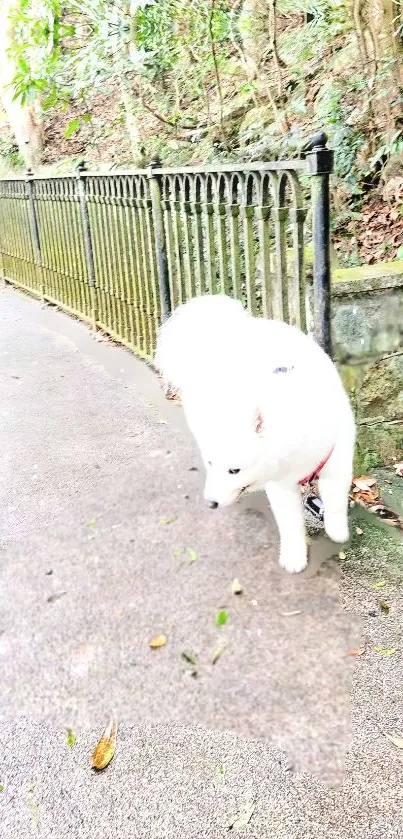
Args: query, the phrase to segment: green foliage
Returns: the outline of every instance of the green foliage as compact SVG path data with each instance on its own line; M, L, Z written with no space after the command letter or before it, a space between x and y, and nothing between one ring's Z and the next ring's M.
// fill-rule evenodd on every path
M13 82L15 97L23 103L41 95L42 107L46 110L60 103L71 101L85 101L108 80L132 71L144 61L146 55L139 49L129 49L133 39L133 20L128 10L105 0L88 0L84 8L80 0L70 0L62 7L58 0L19 0L14 9L13 20L15 35L11 53L17 67ZM136 5L138 9L151 4L153 0L137 0Z
M119 158L119 123L128 125L128 115L134 119L146 160L158 153L166 162L182 164L195 157L205 162L294 156L312 133L325 128L335 151L335 188L343 196L338 220L354 217L369 183L377 185L382 167L390 157L403 155L403 131L399 122L403 102L394 50L388 49L384 32L379 42L384 53L378 61L363 60L359 32L348 0L276 0L276 41L274 45L271 3L256 0L253 9L242 0L86 0L16 0L13 15L15 37L9 52L15 61L14 96L23 103L38 99L48 120L75 107L64 129L64 140L89 136L82 130L103 94L119 100L121 109L94 120L91 136L93 145L103 135L115 132L110 147ZM354 265L360 259L356 250L350 248L347 264ZM364 39L369 56L372 50L368 28ZM398 15L396 31L402 26Z

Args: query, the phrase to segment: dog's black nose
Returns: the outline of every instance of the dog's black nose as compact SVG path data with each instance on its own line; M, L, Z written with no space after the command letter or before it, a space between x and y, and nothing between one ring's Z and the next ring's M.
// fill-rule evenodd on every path
M218 506L219 506L217 501L208 499L207 501L206 499L206 503L209 508L214 509L218 508Z

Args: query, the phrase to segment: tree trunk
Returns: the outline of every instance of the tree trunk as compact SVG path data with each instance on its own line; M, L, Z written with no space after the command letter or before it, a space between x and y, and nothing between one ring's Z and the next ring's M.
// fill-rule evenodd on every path
M260 66L267 51L269 42L268 29L268 22L269 12L266 0L244 0L241 11L238 18L238 29L242 41L243 53L247 75L252 80L258 77Z
M396 117L401 116L400 91L402 80L401 62L403 57L402 46L399 37L396 33L398 8L399 4L396 0L352 0L353 14L360 50L363 72L368 81L368 95L371 118L375 128L381 133L387 142L391 139L396 129Z
M135 166L142 167L144 163L143 146L139 127L138 118L135 109L132 92L126 79L122 77L120 84L121 101L124 109L125 115L126 125L129 137L132 160Z
M43 145L43 130L37 107L32 103L23 105L17 100L13 100L14 93L12 86L12 81L16 71L14 62L8 55L8 51L13 42L15 35L14 28L9 18L16 0L0 0L0 99L11 129L16 139L20 153L27 167L34 168L40 164Z

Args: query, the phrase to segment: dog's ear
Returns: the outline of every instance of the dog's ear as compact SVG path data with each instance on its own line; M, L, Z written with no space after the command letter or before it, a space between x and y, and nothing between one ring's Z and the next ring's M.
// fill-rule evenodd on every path
M254 422L254 429L257 434L261 434L263 431L264 427L264 423L262 414L260 410L255 411Z

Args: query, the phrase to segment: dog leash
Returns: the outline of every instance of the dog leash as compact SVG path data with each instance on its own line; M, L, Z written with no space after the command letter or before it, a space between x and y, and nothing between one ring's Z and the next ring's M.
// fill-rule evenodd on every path
M318 480L321 472L327 463L331 456L334 450L334 445L325 458L321 461L316 469L310 474L304 478L299 481L299 485L303 485L310 484Z

